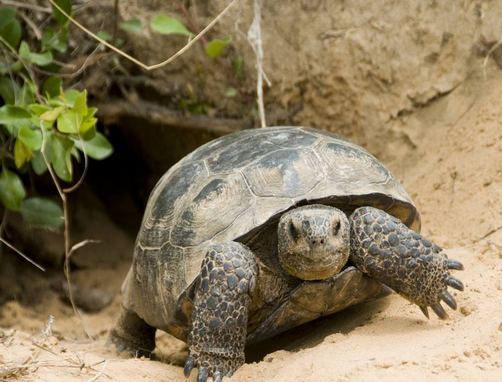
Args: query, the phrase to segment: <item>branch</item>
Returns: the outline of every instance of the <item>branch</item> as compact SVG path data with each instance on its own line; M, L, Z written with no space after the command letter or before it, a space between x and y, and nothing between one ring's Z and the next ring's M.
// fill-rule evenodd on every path
M168 64L184 53L194 44L206 34L230 9L238 0L234 0L205 28L193 39L187 43L184 47L168 59L160 63L149 66L133 57L111 44L102 39L78 22L69 15L53 0L47 0L64 15L75 25L89 35L115 52L139 66L148 71L160 68Z
M10 248L16 252L26 260L41 270L45 272L45 269L40 265L31 259L16 248L12 245L2 238L0 236L0 241Z
M267 83L269 87L271 85L263 70L262 62L263 58L263 53L260 22L261 16L261 10L259 0L254 0L254 19L248 31L248 40L256 56L257 80L257 93L258 99L257 101L261 123L261 127L266 127L266 121L263 97L263 78Z
M246 129L251 127L251 122L238 119L228 119L211 117L203 115L189 116L182 112L171 110L159 104L147 101L136 101L132 103L125 101L114 101L116 102L103 103L95 105L98 109L98 117L106 124L112 124L121 118L137 118L149 121L149 123L173 127L177 127L191 130L206 131L221 135L227 134Z
M0 3L6 5L11 5L19 8L23 8L41 12L51 14L52 12L51 8L47 8L41 7L34 5L16 1L6 0L0 0Z
M188 21L196 34L200 34L200 29L195 21L191 16L191 15L183 3L179 0L174 0L174 1L182 11ZM207 41L204 36L200 38L200 40L205 48L206 44L207 46Z
M51 164L48 160L45 152L46 144L45 129L41 128L43 141L41 151L42 156L60 196L64 214L64 223L65 227L64 232L65 254L64 269L68 284L70 293L69 294L70 300L73 310L86 334L92 341L93 337L89 332L84 322L83 318L74 301L71 289L70 257L75 248L78 244L71 248L70 247L70 230L69 215L66 195L61 186L53 169Z

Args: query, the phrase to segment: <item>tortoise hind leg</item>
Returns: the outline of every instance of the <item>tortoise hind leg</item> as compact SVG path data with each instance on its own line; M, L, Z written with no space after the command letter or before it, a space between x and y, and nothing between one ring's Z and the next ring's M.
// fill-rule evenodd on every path
M187 379L194 367L198 366L198 376L197 381L204 382L211 376L215 382L221 381L224 376L230 377L236 369L244 363L244 350L247 332L248 310L256 275L256 264L253 253L245 246L239 243L231 242L214 245L210 248L202 263L200 282L195 292L194 306L189 336L189 354L184 370Z
M418 305L424 314L428 317L427 307L431 307L436 314L442 319L446 319L447 315L441 304L441 300L453 309L456 309L456 302L447 290L448 285L459 290L463 290L463 284L450 274L450 270L463 270L462 264L455 260L450 260L440 247L431 243L416 232L409 229L398 219L381 210L371 207L362 207L355 210L349 219L351 227L350 261L362 272L385 284L410 301Z
M108 343L114 343L119 353L126 349L130 351L131 355L135 357L139 357L143 356L150 357L155 347L155 335L156 329L150 326L133 311L122 308L121 313L115 325L110 334Z

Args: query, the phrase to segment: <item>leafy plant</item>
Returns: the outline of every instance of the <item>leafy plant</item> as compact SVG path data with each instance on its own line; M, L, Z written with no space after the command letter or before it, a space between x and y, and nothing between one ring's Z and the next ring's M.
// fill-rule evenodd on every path
M209 57L214 58L220 57L224 48L232 42L232 39L229 35L225 40L215 39L210 42L206 45L206 53Z
M15 8L5 7L0 9L0 45L1 49L0 62L0 201L7 210L20 212L26 222L32 225L53 229L57 228L64 223L63 210L59 204L44 198L27 196L22 176L30 171L40 176L49 170L58 178L66 182L71 182L74 177L74 161L79 162L83 153L87 163L87 156L99 160L106 158L113 153L113 148L105 136L97 131L96 108L87 106L87 92L70 89L64 90L62 78L58 74L55 62L67 49L68 30L69 20L54 7L53 14L57 23L56 28L46 27L38 47L30 46L29 41L22 40L23 32L20 23L17 19ZM67 14L72 14L72 0L57 0L56 2ZM44 75L45 80L39 82L33 75L38 72L54 74L50 76ZM37 86L40 82L44 82L42 87Z

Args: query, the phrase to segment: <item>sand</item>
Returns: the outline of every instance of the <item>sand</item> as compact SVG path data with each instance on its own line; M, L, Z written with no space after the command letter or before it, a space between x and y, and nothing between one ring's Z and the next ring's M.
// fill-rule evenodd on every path
M450 318L444 322L432 315L428 321L417 307L394 294L381 301L355 307L336 315L307 324L247 351L248 362L235 373L232 382L255 381L403 381L502 381L502 127L501 87L496 84L488 95L476 99L460 119L439 128L424 128L415 141L416 149L393 153L397 159L387 165L403 183L421 211L424 235L445 249L449 256L462 262L467 270L455 274L466 284L465 292L452 292L460 306L457 311L448 311ZM186 346L159 332L157 354L161 360L132 359L104 346L109 331L117 315L121 296L116 297L111 305L97 314L84 314L85 323L96 339L91 341L86 337L72 311L55 296L48 296L38 304L22 304L13 300L0 307L0 376L10 380L64 382L81 381L184 381L181 365L187 353ZM123 263L115 270L78 271L75 276L76 282L93 284L106 283L109 288L117 291L127 270L127 263ZM46 327L49 315L56 317L50 336L40 334ZM456 107L454 96L442 107ZM197 380L194 372L189 381Z

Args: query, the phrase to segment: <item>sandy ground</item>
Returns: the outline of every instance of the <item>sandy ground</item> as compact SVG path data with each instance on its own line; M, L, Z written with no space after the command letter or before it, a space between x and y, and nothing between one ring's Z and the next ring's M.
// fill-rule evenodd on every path
M470 104L462 118L440 128L427 129L416 139L417 147L412 153L408 151L389 165L412 196L422 214L424 235L446 249L449 256L462 262L467 270L456 275L467 285L464 293L453 292L460 309L449 312L450 320L425 319L419 309L395 294L384 300L352 308L335 316L324 318L288 332L269 342L255 346L247 351L248 362L236 372L232 381L389 381L411 380L416 381L502 381L502 128L501 86L493 86L496 90ZM98 338L93 341L87 339L69 307L61 303L55 295L39 304L24 306L17 302L9 302L0 308L0 378L22 381L142 381L184 381L181 365L186 355L186 346L164 334L158 334L158 361L129 358L103 346L118 311L120 297L98 314L83 314L89 331ZM81 271L75 274L76 283L102 283L117 291L127 270L127 263L115 270ZM51 313L55 318L52 336L41 336ZM444 107L458 107L453 96ZM195 372L189 380L196 381Z

